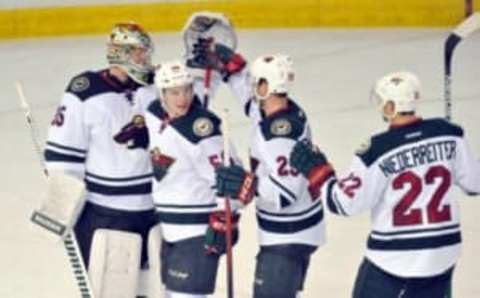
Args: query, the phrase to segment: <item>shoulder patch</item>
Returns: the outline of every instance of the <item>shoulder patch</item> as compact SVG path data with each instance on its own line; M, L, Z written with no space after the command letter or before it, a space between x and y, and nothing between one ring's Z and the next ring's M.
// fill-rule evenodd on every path
M69 82L66 92L71 93L78 97L81 101L85 101L94 96L97 95L108 92L115 92L111 86L110 86L103 80L98 72L87 71L76 76Z
M178 118L173 121L169 124L188 140L192 143L195 144L199 143L201 140L212 137L217 135L221 135L220 124L221 126L221 120L214 114L198 105L194 105L191 110L187 115Z
M86 90L90 87L90 81L88 77L84 75L83 75L73 79L70 85L70 89L74 92L77 93L82 92Z
M364 154L370 149L371 145L371 139L367 139L367 140L361 143L359 147L355 150L355 154L359 155L363 155Z
M208 118L204 117L200 117L193 122L193 133L197 136L201 137L205 137L211 135L214 129L214 125L212 121Z
M272 135L279 136L285 136L290 134L292 130L292 125L289 119L285 118L278 118L271 122L270 127L270 131Z

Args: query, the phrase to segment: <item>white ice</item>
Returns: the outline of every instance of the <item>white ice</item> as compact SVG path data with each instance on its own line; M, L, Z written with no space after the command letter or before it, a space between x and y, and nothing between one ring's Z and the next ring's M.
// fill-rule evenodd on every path
M44 186L44 180L14 88L14 81L21 80L39 127L40 139L44 140L52 115L66 85L72 76L87 69L98 69L105 66L105 38L96 36L8 41L0 42L0 93L0 163L1 177L0 198L2 205L0 212L0 297L27 298L78 297L62 246L52 244L30 230L28 218L32 210L39 202ZM371 134L386 128L377 112L369 103L370 86L377 77L394 70L411 70L419 75L423 83L423 96L419 110L425 117L444 116L443 89L443 44L448 30L429 29L355 30L312 30L268 30L239 32L240 50L249 60L260 54L278 52L288 53L294 58L297 75L293 96L306 110L311 122L316 143L324 150L339 172L345 171L356 148ZM340 298L349 297L358 266L362 259L369 226L367 215L346 219L328 215L328 244L317 251L312 259L303 297L311 298L318 297ZM480 156L480 34L461 42L455 54L453 73L453 120L465 128L476 156ZM454 284L454 297L467 298L480 297L480 263L478 255L480 248L480 227L476 219L480 210L480 200L459 194L462 210L463 254L455 271ZM242 218L240 243L235 248L234 261L235 287L236 297L251 297L255 256L257 249L253 208L249 208ZM245 159L247 154L248 120L243 116L241 107L224 87L215 99L214 108L218 110L226 106L231 110L231 137ZM155 61L177 58L183 52L180 34L155 34L156 51ZM223 263L217 279L218 290L214 297L225 297L225 272Z

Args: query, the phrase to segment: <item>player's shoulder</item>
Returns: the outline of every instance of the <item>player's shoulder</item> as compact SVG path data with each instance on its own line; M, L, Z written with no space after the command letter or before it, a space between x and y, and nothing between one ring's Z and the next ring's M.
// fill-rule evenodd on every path
M439 137L463 137L464 133L463 129L458 125L452 123L442 118L432 118L430 119L420 120L410 125L400 128L388 130L374 135L361 144L355 153L358 155L367 166L375 162L379 157L392 150L404 145L419 142L427 139Z
M73 94L83 102L95 96L103 93L115 91L112 85L108 84L102 76L102 71L85 71L73 77L68 84L65 92Z
M433 118L431 119L427 119L422 121L425 129L428 134L434 136L451 136L464 137L464 131L461 126L454 123L450 122L445 119L441 118Z
M168 117L167 113L161 104L160 100L156 99L158 100L153 100L147 107L147 114L150 114L157 118L161 120L168 118Z
M268 141L277 138L284 138L296 140L302 136L304 132L305 128L307 124L307 119L305 114L303 110L297 105L293 101L289 101L289 105L287 109L283 110L272 115L262 120L260 124L262 134L264 138Z
M220 118L210 111L201 106L200 102L195 102L192 106L188 114L178 119L171 122L172 126L191 143L196 144L205 139L221 135L221 122Z

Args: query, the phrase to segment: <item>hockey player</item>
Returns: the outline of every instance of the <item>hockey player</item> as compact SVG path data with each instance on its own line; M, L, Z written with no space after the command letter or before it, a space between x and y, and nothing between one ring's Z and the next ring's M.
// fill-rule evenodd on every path
M161 279L166 288L166 298L202 298L214 292L219 258L225 251L225 226L226 218L222 204L218 204L214 190L215 180L215 168L222 163L223 139L220 129L221 121L215 114L203 108L199 98L194 94L193 79L184 62L174 60L161 64L155 75L155 83L160 93L160 99L151 103L146 114L146 121L149 133L153 170L154 174L153 193L156 210L160 221L163 237L161 255ZM233 243L239 238L236 226L239 217L236 213L232 218L233 226Z
M152 101L157 95L147 86L152 84L153 70L151 59L153 44L148 34L136 23L121 23L114 26L108 39L107 52L108 68L98 71L87 71L78 75L71 80L51 124L44 154L48 170L61 170L85 181L86 189L86 203L74 229L86 267L91 267L104 260L90 262L90 257L94 250L106 250L119 257L114 262L127 262L122 259L122 252L136 246L126 244L113 247L91 247L95 235L100 228L109 231L121 231L139 234L142 240L141 251L142 264L146 264L146 240L148 232L154 223L154 208L151 193L151 171L150 158L147 151L148 134L137 103ZM121 268L124 264L109 264L107 269Z
M256 207L260 247L257 257L254 288L254 297L259 298L267 297L294 298L303 288L311 254L325 242L325 228L322 203L308 188L308 181L296 171L289 167L288 160L291 151L297 140L310 138L310 129L304 112L290 97L289 91L294 78L290 56L280 54L259 56L253 63L250 70L250 79L247 70L232 75L227 72L232 65L241 65L242 57L220 44L201 46L204 41L200 40L197 49L196 62L221 72L235 94L244 105L246 114L251 118L253 123L252 140L250 145L251 165L252 174L237 166L217 168L217 190L220 196L227 195L247 205L252 198L252 194L257 192Z
M451 297L452 273L460 252L461 238L458 200L454 199L453 184L458 185L466 194L478 194L480 190L480 164L474 157L461 127L441 119L421 119L415 112L415 106L420 97L420 82L414 74L407 72L395 72L387 75L377 81L372 91L372 97L377 103L384 118L390 126L387 131L373 136L367 144L357 151L347 176L337 180L323 153L315 150L307 143L297 143L290 157L291 165L309 179L311 187L316 188L326 202L331 212L339 215L350 216L369 210L371 211L372 229L368 239L366 256L359 269L353 293L354 298L370 298Z

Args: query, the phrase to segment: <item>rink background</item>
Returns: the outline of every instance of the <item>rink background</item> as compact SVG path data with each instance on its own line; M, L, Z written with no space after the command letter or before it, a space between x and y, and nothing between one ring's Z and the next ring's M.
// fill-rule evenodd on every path
M260 54L274 52L288 53L294 58L297 82L292 95L305 109L310 119L316 143L323 149L340 174L347 169L354 150L373 132L386 128L375 109L369 105L368 94L374 80L388 71L407 69L416 72L422 80L424 93L418 110L427 117L443 115L443 44L447 30L412 29L406 30L325 30L313 29L309 30L274 30L240 31L240 50L250 60ZM74 37L0 42L0 64L3 68L0 83L1 96L0 107L0 163L2 171L0 195L3 205L0 211L0 297L27 298L78 297L62 246L52 244L30 230L28 220L32 207L37 205L43 190L44 182L23 114L19 108L14 86L15 79L23 81L26 95L32 106L40 130L40 138L44 140L50 120L68 81L72 76L87 69L97 69L105 65L104 37ZM361 261L369 228L368 214L348 219L327 215L328 244L317 251L312 260L303 298L326 297L338 298L349 297L358 266ZM480 156L480 83L480 34L462 42L455 53L453 73L453 119L465 128L476 156ZM471 298L480 297L480 263L477 252L480 248L479 224L477 218L480 211L480 200L459 195L461 202L464 251L455 272L454 297ZM254 266L254 258L257 250L254 211L251 205L244 213L241 223L241 238L234 255L236 297L250 297ZM249 129L248 119L243 116L241 107L224 87L215 98L213 106L217 111L226 106L231 110L232 139L246 162ZM154 34L156 49L154 62L178 57L183 50L179 34ZM223 262L217 281L218 287L215 297L225 297L225 276Z

